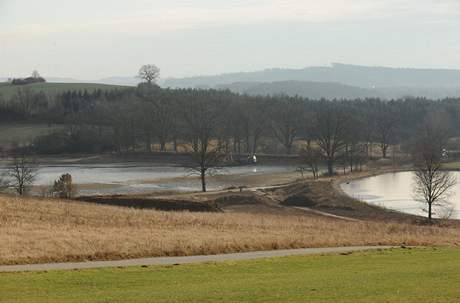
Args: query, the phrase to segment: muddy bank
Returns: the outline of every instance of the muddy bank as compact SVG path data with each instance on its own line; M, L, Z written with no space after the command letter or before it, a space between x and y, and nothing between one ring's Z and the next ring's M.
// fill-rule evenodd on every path
M214 203L203 202L199 203L185 200L167 199L161 199L141 197L134 197L119 195L115 195L111 196L103 196L81 197L75 199L76 201L93 203L105 205L119 206L140 209L152 209L164 211L179 211L202 212L218 212L222 210Z
M119 164L109 163L111 164L68 164L40 166L37 172L37 176L34 181L32 194L39 196L49 191L53 183L63 174L71 174L76 191L75 195L80 196L113 195L130 195L145 194L160 191L192 192L201 190L201 179L195 175L191 175L191 171L185 168L167 164L159 165L145 163ZM227 188L252 187L259 187L290 183L296 180L299 176L295 171L295 166L259 165L239 166L228 167L207 178L207 184L208 190L220 191ZM5 171L6 167L0 167L0 174Z
M420 221L420 217L405 214L368 204L355 199L337 190L333 180L321 180L313 182L306 182L303 184L294 185L289 188L283 190L293 192L289 195L280 204L295 207L304 207L328 213L339 216L362 220L375 221L386 221L412 223Z
M188 153L162 152L153 152L149 153L141 152L136 152L134 153L116 153L94 154L83 154L51 155L36 155L35 157L38 163L45 165L78 164L100 164L123 163L137 163L142 162L156 164L163 164L167 163L171 164L189 166L193 163ZM259 164L272 165L299 165L300 161L297 155L283 155L261 154L257 154L257 161ZM242 165L246 164L247 154L242 154L238 155L233 155L234 161L227 164L231 165ZM8 159L4 159L1 161L8 161Z

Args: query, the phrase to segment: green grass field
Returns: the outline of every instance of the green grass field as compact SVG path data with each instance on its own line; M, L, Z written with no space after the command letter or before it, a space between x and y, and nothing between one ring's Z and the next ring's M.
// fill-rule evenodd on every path
M460 302L460 248L427 249L398 249L386 251L339 255L293 257L211 264L187 265L159 267L73 271L60 271L56 272L0 274L0 302L191 302L405 302Z
M27 85L15 86L5 83L0 83L0 95L6 98L10 98L12 96L20 89L29 89L35 92L43 92L49 95L54 95L68 91L82 91L87 90L89 93L98 89L107 91L109 90L122 89L126 88L125 86L109 85L102 84L84 83L41 83L31 84Z

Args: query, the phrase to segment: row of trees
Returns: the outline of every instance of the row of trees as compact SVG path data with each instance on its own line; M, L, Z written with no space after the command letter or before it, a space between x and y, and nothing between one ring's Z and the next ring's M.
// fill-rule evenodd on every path
M19 121L29 121L65 125L60 130L37 139L26 149L40 153L88 153L109 151L124 152L151 152L154 145L161 151L185 152L191 155L193 165L203 176L212 171L212 167L220 167L225 161L238 160L238 156L259 153L284 154L301 154L303 159L312 169L317 168L319 163L326 163L329 174L333 174L338 161L353 170L371 157L380 156L387 159L392 146L398 146L408 153L414 138L425 120L435 112L442 116L450 137L460 135L455 123L460 117L460 101L453 99L434 101L423 99L410 99L387 101L377 99L355 100L307 100L302 98L282 96L268 97L253 97L234 94L228 91L188 89L162 89L153 84L155 74L151 83L144 83L135 88L105 92L101 91L87 92L67 92L54 97L21 89L17 95L0 103L0 112Z

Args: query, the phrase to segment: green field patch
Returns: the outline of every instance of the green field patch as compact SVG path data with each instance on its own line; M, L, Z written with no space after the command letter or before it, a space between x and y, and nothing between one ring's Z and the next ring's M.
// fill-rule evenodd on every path
M59 271L55 272L0 274L0 302L198 302L406 302L460 302L460 249L450 248L426 248L424 249L399 249L338 255L292 257L233 262L158 267L158 266L75 271Z

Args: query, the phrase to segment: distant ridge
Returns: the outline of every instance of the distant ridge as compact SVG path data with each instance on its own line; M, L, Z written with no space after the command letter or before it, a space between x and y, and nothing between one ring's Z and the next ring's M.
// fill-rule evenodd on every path
M132 86L137 86L141 81L141 79L133 77L125 77L120 76L116 77L110 77L104 78L99 80L91 81L92 83L105 84L113 85Z
M309 67L301 69L285 69L277 68L260 71L222 74L221 75L201 76L184 78L180 79L170 78L165 80L164 85L170 87L182 87L213 86L236 83L237 82L269 82L288 81L292 80L299 81L328 82L334 82L366 88L394 86L460 86L460 70L446 69L425 69L403 68L373 67L335 63L330 66L314 67Z
M300 69L288 69L276 68L259 71L249 72L229 73L218 75L163 79L158 82L163 87L179 88L228 89L235 92L253 95L271 95L278 94L297 95L309 98L356 98L377 97L389 99L407 97L424 97L434 99L439 99L449 97L460 97L460 69L433 69L376 67L334 63L330 66L324 66L308 67ZM44 75L48 82L57 83L85 83L130 86L136 86L141 80L131 76L109 77L97 80L80 80L69 78L48 77ZM8 78L0 78L0 82L5 82Z
M360 98L383 97L378 91L370 89L366 89L337 83L327 82L289 81L280 81L278 82L240 82L227 85L220 85L215 87L219 89L228 89L236 93L252 95L260 95L264 96L269 95L280 95L299 96L314 99L319 99L323 98L328 99L351 99Z
M251 94L256 91L277 93L281 91L289 95L297 94L301 91L303 96L314 98L319 95L337 97L338 84L343 85L341 95L344 99L356 95L390 98L398 98L410 96L433 98L460 97L460 70L450 69L427 69L405 68L373 67L335 63L330 66L310 67L299 69L284 69L278 68L252 72L231 73L218 75L191 77L179 79L170 78L165 80L163 86L175 88L221 88L225 87L236 92L242 92L242 87L246 87L245 92ZM300 82L306 83L304 88L299 88ZM314 91L322 87L324 91ZM275 86L269 89L270 84ZM308 88L314 90L309 92ZM255 82L257 87L253 86Z

